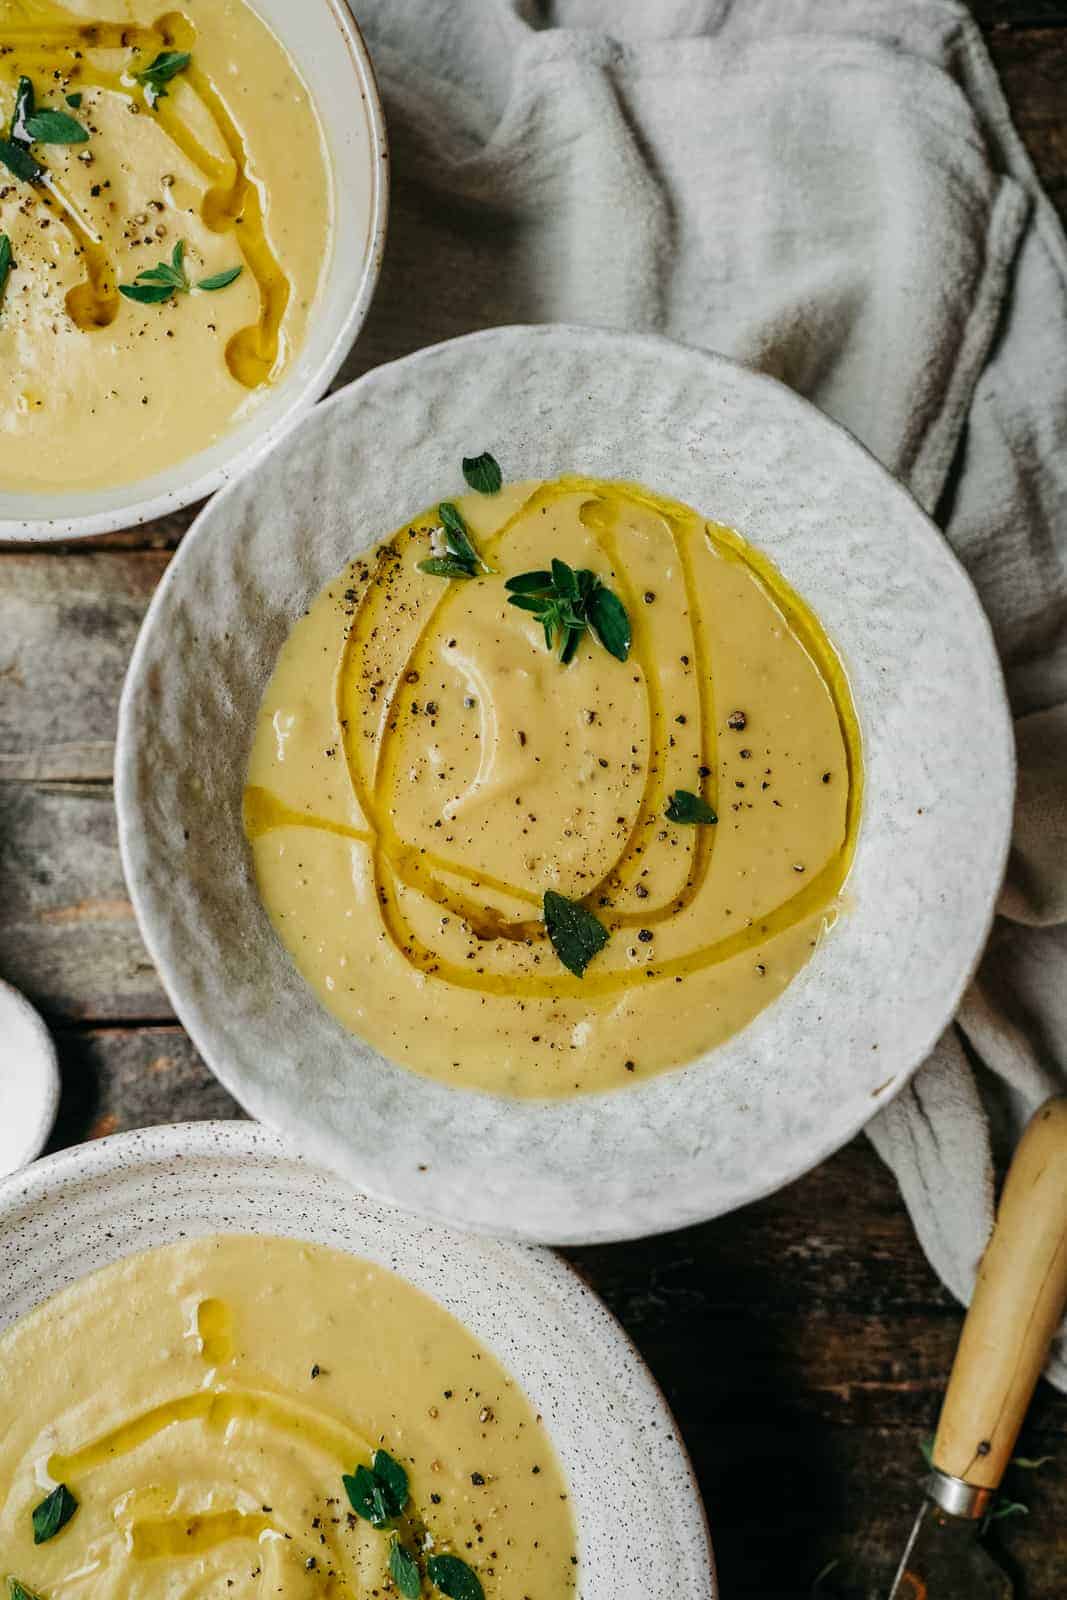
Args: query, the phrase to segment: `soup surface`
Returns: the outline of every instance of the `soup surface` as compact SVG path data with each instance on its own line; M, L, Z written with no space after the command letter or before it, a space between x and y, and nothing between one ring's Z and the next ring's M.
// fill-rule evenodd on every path
M228 1235L188 1240L135 1256L82 1279L0 1336L0 1583L8 1573L40 1600L92 1595L94 1600L350 1600L402 1590L388 1576L394 1543L411 1557L426 1593L501 1600L558 1600L576 1589L575 1538L566 1484L543 1426L517 1385L494 1357L439 1305L396 1275L368 1261L290 1239ZM62 1484L70 1498L58 1531L36 1544L33 1513ZM374 1483L386 1502L375 1512Z
M63 8L43 0L0 0L0 262L10 252L0 303L0 369L5 392L0 414L0 487L12 491L104 487L153 474L211 445L283 373L304 336L331 239L331 185L321 126L293 61L245 0L188 0L167 12L154 0L121 0L108 11L99 0L72 0Z
M526 1098L603 1090L690 1060L743 1027L788 985L834 918L855 842L860 795L859 735L847 681L821 626L773 567L734 532L634 485L571 478L464 496L413 520L356 560L316 598L285 644L262 702L249 768L244 814L261 896L279 934L315 993L345 1025L391 1059L444 1081ZM606 647L592 626L578 632L572 656L545 610L555 559L592 591L610 590ZM442 516L465 527L480 557L473 577L424 570L443 537Z

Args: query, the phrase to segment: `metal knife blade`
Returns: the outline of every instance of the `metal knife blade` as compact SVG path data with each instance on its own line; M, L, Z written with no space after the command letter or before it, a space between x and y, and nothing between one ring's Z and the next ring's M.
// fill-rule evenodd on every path
M926 1499L920 1508L887 1600L1014 1600L1014 1584L979 1541L976 1522L946 1515L932 1500Z

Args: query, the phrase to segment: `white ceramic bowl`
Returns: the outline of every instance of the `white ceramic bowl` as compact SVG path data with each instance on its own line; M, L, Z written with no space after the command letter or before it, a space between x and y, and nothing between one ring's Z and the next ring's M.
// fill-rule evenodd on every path
M679 1226L746 1202L798 1175L851 1137L906 1081L950 1020L987 934L1006 855L1013 801L1013 734L989 626L966 575L917 503L851 437L786 388L723 359L657 338L558 326L494 330L447 343L375 370L315 411L257 474L213 501L183 543L154 599L133 657L120 712L116 791L125 871L145 938L179 1014L207 1062L243 1105L372 1194L471 1228L553 1243L626 1237ZM274 934L257 892L241 821L242 785L259 701L286 635L320 588L360 551L460 485L460 456L489 447L510 479L550 478L565 472L636 479L738 529L769 555L822 620L850 673L864 740L865 803L845 914L787 990L738 1035L691 1064L612 1092L553 1101L518 1101L419 1078L369 1049L322 1008Z
M378 279L385 240L388 203L388 161L384 117L367 48L345 0L247 0L275 32L301 72L323 127L334 188L334 231L331 251L303 345L281 380L242 420L206 449L153 476L113 488L45 493L0 493L0 541L65 541L138 525L198 501L251 468L323 394L340 367L364 321Z
M187 1237L220 1232L286 1235L351 1252L390 1268L442 1304L499 1357L543 1417L570 1486L580 1551L576 1600L645 1600L677 1593L689 1600L714 1600L716 1588L703 1508L688 1459L662 1395L636 1351L604 1306L565 1263L543 1250L473 1239L381 1206L288 1152L274 1135L252 1123L181 1124L119 1135L63 1152L0 1184L0 1330L85 1273L142 1250Z
M30 1002L10 984L0 980L0 1178L16 1171L34 1159L44 1147L54 1124L60 1097L60 1078L56 1047L48 1028Z

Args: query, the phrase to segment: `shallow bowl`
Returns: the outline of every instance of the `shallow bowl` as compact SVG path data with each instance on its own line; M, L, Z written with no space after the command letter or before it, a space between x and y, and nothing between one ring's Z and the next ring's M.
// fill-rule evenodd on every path
M363 324L377 283L384 247L388 202L388 158L384 118L368 50L345 0L247 0L284 45L304 79L323 128L334 193L334 223L331 249L303 344L282 379L243 418L206 449L150 477L106 489L24 493L0 492L0 541L66 541L139 525L201 500L251 468L323 394L335 376Z
M133 658L122 701L116 773L121 850L141 928L178 1013L208 1064L247 1109L377 1197L475 1229L546 1242L617 1239L673 1228L728 1210L794 1178L848 1140L906 1081L951 1018L986 936L1006 856L1013 800L1013 735L990 629L966 574L916 502L851 437L786 388L723 359L657 338L562 327L493 330L438 346L372 372L309 417L255 476L213 501L181 547L152 603ZM579 474L633 478L737 529L766 553L821 618L850 675L864 742L865 801L845 912L794 982L741 1033L689 1065L616 1091L555 1101L520 1101L432 1082L391 1063L348 1033L318 1002L275 936L258 896L241 818L242 785L259 701L287 633L321 587L357 553L459 486L460 456L491 448L511 480Z
M545 1250L471 1238L409 1216L355 1193L342 1180L291 1155L273 1134L250 1123L181 1124L118 1135L60 1153L0 1184L0 1331L76 1279L135 1252L194 1236L224 1232L289 1236L357 1254L396 1272L444 1306L498 1357L543 1417L569 1485L580 1549L577 1600L639 1600L676 1593L698 1600L714 1600L716 1588L704 1514L689 1462L663 1397L634 1348L604 1306L565 1263Z

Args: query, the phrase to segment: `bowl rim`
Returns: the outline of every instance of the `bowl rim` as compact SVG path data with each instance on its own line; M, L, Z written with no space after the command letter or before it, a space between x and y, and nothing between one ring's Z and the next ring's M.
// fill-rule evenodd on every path
M243 450L184 484L122 507L66 517L0 517L0 543L65 543L132 529L205 500L222 487L243 477L306 416L331 385L362 328L380 277L388 230L391 164L387 126L372 57L349 0L322 0L338 25L365 103L369 136L373 148L370 222L359 285L345 316L321 362L281 416L249 441Z
M388 1207L403 1228L436 1226L359 1191L337 1173L300 1154L272 1129L254 1121L235 1118L158 1124L127 1130L63 1148L0 1180L0 1243L6 1230L25 1227L64 1199L64 1185L72 1186L68 1204L76 1207L100 1179L121 1172L150 1171L165 1162L243 1160L265 1169L277 1165L304 1168L341 1191L350 1191L354 1202ZM671 1456L685 1500L685 1520L691 1527L694 1551L707 1570L707 1600L717 1600L719 1587L707 1513L691 1456L663 1389L630 1335L596 1290L587 1283L577 1268L551 1248L505 1240L487 1240L447 1225L470 1251L504 1252L539 1272L543 1288L554 1291L574 1322L605 1348L620 1384L656 1422L653 1430L659 1450ZM204 1212L205 1233L276 1235L276 1229L228 1225L224 1185L212 1192L212 1205L220 1212L217 1220ZM108 1258L34 1296L33 1310L69 1285L146 1247L125 1248L123 1242ZM415 1285L466 1327L463 1317L429 1290ZM100 1211L92 1216L91 1225L106 1234L109 1214ZM498 1356L525 1393L526 1381ZM13 1326L30 1312L24 1310L6 1326ZM346 1244L331 1246L356 1256ZM402 1268L390 1268L409 1283Z
M907 514L930 542L931 558L957 593L966 595L975 633L987 654L990 713L999 725L999 747L993 753L1003 780L1002 806L986 835L995 845L981 900L981 931L945 998L945 1015L923 1033L922 1047L868 1098L849 1100L849 1115L828 1117L767 1172L748 1180L742 1194L709 1206L703 1198L688 1198L670 1220L634 1218L626 1207L610 1217L533 1231L499 1219L489 1222L461 1214L421 1194L410 1202L413 1211L451 1226L506 1239L557 1246L619 1242L694 1225L770 1195L816 1167L851 1140L908 1085L949 1024L978 967L990 933L1010 849L1016 764L1013 727L1007 691L991 624L969 574L933 520L899 479L850 431L778 379L717 353L654 333L557 323L505 325L471 332L416 351L371 371L325 400L320 412L344 403L346 395L401 366L412 382L419 367L457 350L474 351L480 344L516 338L578 340L590 345L618 342L660 355L699 359L711 371L726 369L742 384L765 390L769 402L809 414L849 452L857 454L891 500L907 506ZM120 855L141 935L179 1019L212 1071L245 1108L272 1127L284 1127L275 1091L257 1084L252 1093L242 1073L225 1057L197 1002L190 999L182 971L157 945L153 898L136 861L135 843L140 825L136 794L134 724L137 680L144 670L152 626L181 576L181 561L171 562L150 602L132 654L120 702L115 758L115 791ZM386 1204L397 1204L396 1193L372 1173L359 1176L359 1186ZM181 554L195 547L211 528L202 512L183 541ZM650 1079L648 1087L703 1066L699 1058ZM558 1108L605 1097L586 1095L571 1099L517 1103ZM318 1141L318 1158L327 1164L339 1144L326 1135ZM728 1048L776 1008L771 1007L720 1048ZM474 1103L485 1097L480 1090L449 1089ZM175 1003L175 990L183 994L182 1006ZM294 967L294 982L304 983Z

